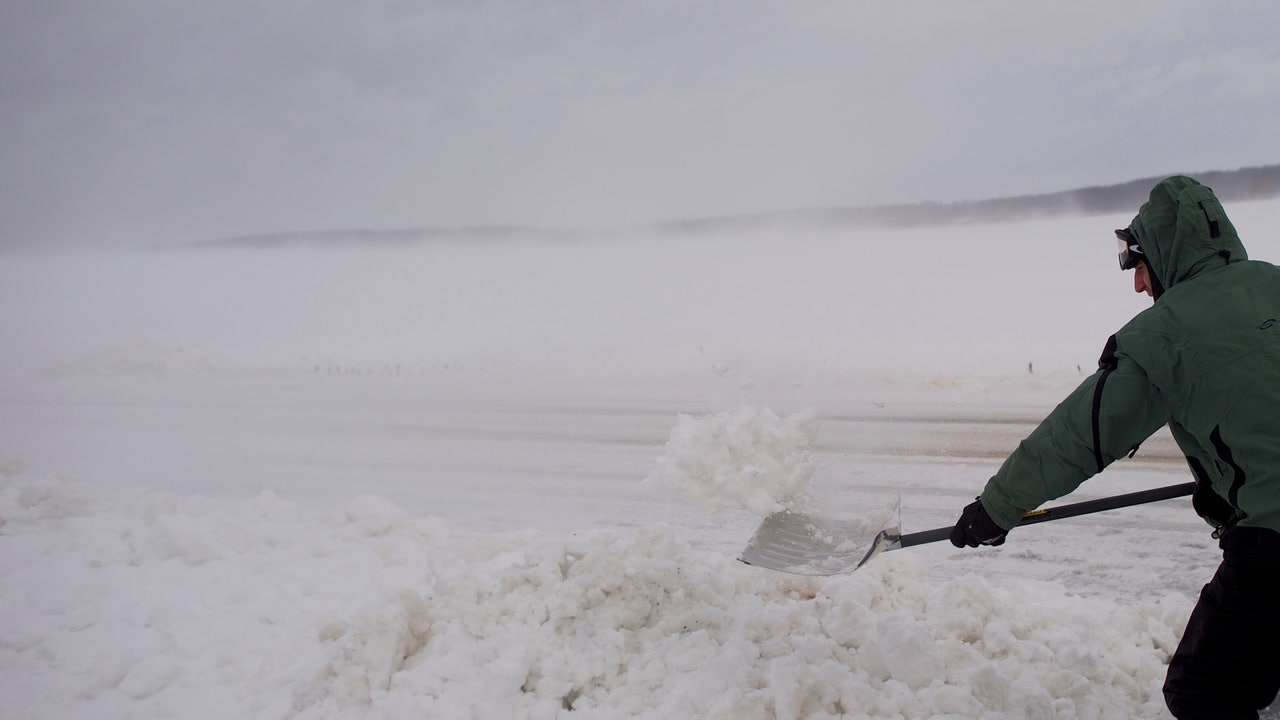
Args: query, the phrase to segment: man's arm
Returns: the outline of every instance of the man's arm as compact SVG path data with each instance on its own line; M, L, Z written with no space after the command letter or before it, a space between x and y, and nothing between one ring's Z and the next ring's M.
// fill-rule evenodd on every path
M1050 413L1006 460L998 472L990 479L981 495L981 504L995 524L1006 530L1015 526L1024 514L1050 500L1067 494L1118 458L1128 454L1140 443L1169 421L1170 412L1166 398L1133 359L1118 349L1113 336L1100 360L1100 367Z

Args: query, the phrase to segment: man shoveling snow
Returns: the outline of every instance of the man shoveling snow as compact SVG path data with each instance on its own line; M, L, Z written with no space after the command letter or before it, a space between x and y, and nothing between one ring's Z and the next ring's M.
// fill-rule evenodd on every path
M1180 720L1207 718L1256 718L1280 689L1280 469L1280 267L1250 259L1213 191L1188 177L1170 177L1157 184L1129 227L1118 231L1121 269L1134 270L1134 290L1152 296L1155 305L1139 314L1108 340L1097 370L1072 393L1011 454L974 503L965 508L950 537L956 547L1002 544L1027 511L1068 493L1119 458L1136 451L1139 444L1167 423L1197 480L1193 506L1214 528L1224 555L1218 571L1202 593L1168 669L1164 691L1169 710Z

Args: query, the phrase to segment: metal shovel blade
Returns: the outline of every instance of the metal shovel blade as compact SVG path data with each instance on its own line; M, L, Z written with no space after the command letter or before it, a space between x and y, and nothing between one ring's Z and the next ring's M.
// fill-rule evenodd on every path
M822 518L795 511L786 510L772 514L764 519L740 556L741 561L750 565L793 574L826 576L852 572L882 552L947 540L952 530L950 526L902 534L898 512L895 506L888 518L866 518L859 522ZM1036 510L1023 516L1017 526L1034 524L1193 495L1196 483L1188 482L1179 484Z
M850 573L881 552L896 547L900 537L900 528L896 526L885 528L873 523L840 520L820 517L786 509L766 516L738 558L747 564L792 574L822 576Z

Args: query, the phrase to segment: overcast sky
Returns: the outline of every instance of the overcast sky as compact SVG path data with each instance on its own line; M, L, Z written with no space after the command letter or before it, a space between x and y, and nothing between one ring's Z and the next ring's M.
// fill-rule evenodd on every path
M1071 3L788 0L217 0L0 0L0 243L5 247L166 243L250 233L322 229L509 224L596 226L798 207L964 199L1050 191L1171 172L1227 169L1280 162L1280 3L1086 0Z

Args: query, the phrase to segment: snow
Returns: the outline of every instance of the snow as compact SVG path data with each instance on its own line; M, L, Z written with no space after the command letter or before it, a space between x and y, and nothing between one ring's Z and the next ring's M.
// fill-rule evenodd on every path
M744 406L733 410L700 417L680 414L663 453L646 482L657 490L676 489L685 499L702 504L710 513L725 508L745 509L761 516L799 506L808 498L807 490L816 465L807 448L815 441L819 424L814 414L808 411L781 417L771 410Z
M1109 231L1128 219L1100 217L952 228L631 238L598 243L445 244L386 249L175 251L2 258L0 273L0 607L0 690L6 717L337 718L1168 718L1158 688L1194 598L1219 561L1209 530L1180 499L1015 530L1004 547L958 550L945 543L884 553L855 573L825 579L779 574L735 562L762 514L786 505L849 518L901 501L904 532L950 525L1020 438L1089 371L1107 335L1144 306L1115 267ZM1079 500L1185 481L1186 469L1164 433L1070 497ZM1280 258L1268 227L1280 203L1229 207L1254 257Z
M337 507L308 508L268 493L246 499L218 499L145 491L100 495L80 484L23 477L5 483L7 631L3 643L7 696L26 700L11 717L197 716L242 717L555 717L568 706L586 717L819 717L843 712L871 717L1004 714L1009 717L1158 716L1152 697L1189 605L1183 597L1129 606L1079 600L1028 584L997 588L975 574L934 585L923 562L906 552L891 554L853 575L823 581L758 571L716 553L696 550L669 525L656 524L628 532L604 529L564 535L519 531L479 535L458 532L440 519L410 515L384 499L363 495Z

